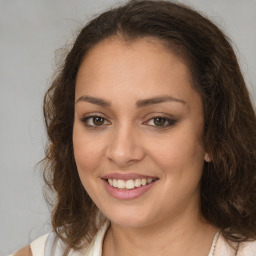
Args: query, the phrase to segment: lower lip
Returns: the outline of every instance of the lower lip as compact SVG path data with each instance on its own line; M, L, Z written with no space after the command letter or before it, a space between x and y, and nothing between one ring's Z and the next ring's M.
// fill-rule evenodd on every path
M157 182L155 181L149 184L132 189L128 190L124 190L113 187L105 180L103 180L105 187L108 193L113 197L119 199L127 200L128 199L134 199L139 197L146 192Z

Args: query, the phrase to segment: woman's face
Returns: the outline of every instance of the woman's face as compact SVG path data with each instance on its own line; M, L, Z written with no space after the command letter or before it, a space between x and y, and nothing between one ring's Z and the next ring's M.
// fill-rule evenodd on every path
M202 137L204 123L202 102L198 93L193 89L190 74L188 68L184 62L165 48L159 40L152 38L140 39L128 44L117 38L111 38L103 41L96 45L86 56L81 65L77 76L75 96L75 113L73 135L74 153L79 175L82 183L87 192L98 207L112 222L122 226L139 227L173 220L179 218L188 218L198 213L200 202L200 181L204 160L209 159L203 148Z

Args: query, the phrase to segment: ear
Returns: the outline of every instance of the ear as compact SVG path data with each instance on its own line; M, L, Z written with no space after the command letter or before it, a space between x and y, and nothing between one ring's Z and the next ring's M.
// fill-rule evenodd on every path
M204 161L208 162L208 163L212 161L212 160L211 156L207 153L205 153L204 157Z

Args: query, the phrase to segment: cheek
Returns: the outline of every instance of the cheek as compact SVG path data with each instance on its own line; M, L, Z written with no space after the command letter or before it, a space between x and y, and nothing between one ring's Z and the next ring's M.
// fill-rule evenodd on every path
M73 134L73 141L74 155L79 174L81 177L81 175L85 175L93 172L98 166L99 165L103 150L103 144L98 141L97 137L93 137L89 135L86 135L83 128L79 127L76 125L74 125Z
M194 161L198 159L201 162L203 159L204 151L198 139L196 138L192 138L183 134L179 135L175 134L175 135L168 138L169 139L164 139L160 141L158 140L155 144L152 140L149 147L152 155L162 163L166 163L168 166L172 163L184 163L188 161Z
M190 184L192 185L191 182L196 185L200 179L202 172L204 160L204 150L200 141L200 137L186 130L187 131L183 131L175 132L167 137L169 138L162 139L159 142L159 137L155 142L150 145L150 154L156 165L161 169L163 174L168 181L172 183L173 181Z

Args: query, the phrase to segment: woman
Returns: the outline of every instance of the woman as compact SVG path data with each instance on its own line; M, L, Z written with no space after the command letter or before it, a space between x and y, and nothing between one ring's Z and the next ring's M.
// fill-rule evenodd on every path
M164 1L130 1L126 5L105 12L93 20L83 28L66 58L63 67L47 92L44 103L44 111L49 140L45 161L45 180L48 186L56 195L53 201L52 224L54 232L36 240L15 255L119 255L186 255L190 256L255 255L256 251L256 193L256 123L255 114L236 57L227 37L210 21L195 11L185 6Z

